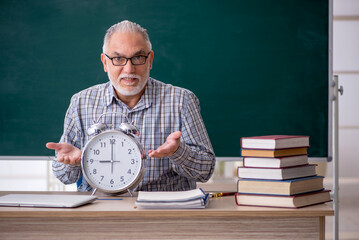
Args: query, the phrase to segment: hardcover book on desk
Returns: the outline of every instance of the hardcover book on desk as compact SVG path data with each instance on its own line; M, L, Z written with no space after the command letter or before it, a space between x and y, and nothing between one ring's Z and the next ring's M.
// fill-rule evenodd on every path
M330 194L330 190L323 190L319 191L302 194L292 196L261 194L250 194L236 193L235 200L237 205L254 206L276 207L289 208L298 208L327 202L331 201Z
M290 148L309 147L309 136L305 136L285 135L266 135L268 136L263 136L245 137L241 138L241 148L248 149L285 149Z
M242 157L268 157L273 158L290 156L305 155L307 154L307 148L305 147L301 147L299 148L279 149L270 150L264 149L246 149L242 148L241 153Z
M238 167L238 173L237 192L235 198L237 205L277 207L294 208L302 207L331 201L329 191L323 189L323 177L316 176L316 165L308 163L307 149L309 146L309 136L269 135L271 136L265 136L242 138L241 142L243 161L243 167Z
M273 157L271 158L290 156L303 155L307 155L307 149L309 146L309 136L280 135L270 135L266 136L245 137L241 138L241 155L245 157Z
M304 177L312 176L316 175L316 164L305 164L307 165L294 166L282 168L270 168L248 167L238 167L238 177L241 178L270 179L281 180L290 179Z
M324 177L320 176L314 176L310 177L299 178L286 180L275 180L255 179L239 178L237 184L237 192L242 193L262 194L285 195L294 195L316 191L322 190L324 189L323 182Z
M297 156L291 156L274 158L256 157L244 157L243 160L243 166L246 167L264 167L275 168L286 167L302 165L308 164L308 156L306 155L299 155Z

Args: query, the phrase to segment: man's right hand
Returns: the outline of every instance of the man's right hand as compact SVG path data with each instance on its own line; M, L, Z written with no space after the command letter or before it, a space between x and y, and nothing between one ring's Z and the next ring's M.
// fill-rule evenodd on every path
M80 164L81 160L81 150L68 143L58 143L50 142L45 145L49 149L56 150L57 152L57 160L58 162L62 162L65 164L72 165L76 165Z

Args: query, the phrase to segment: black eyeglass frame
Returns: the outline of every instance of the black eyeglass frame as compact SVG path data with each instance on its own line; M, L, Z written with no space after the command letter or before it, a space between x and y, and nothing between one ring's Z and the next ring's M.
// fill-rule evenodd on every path
M148 52L147 56L145 55L138 55L128 58L122 56L118 56L112 57L108 56L105 52L104 55L108 58L109 58L114 66L125 66L127 64L128 60L130 60L133 66L134 65L144 65L146 63L147 59L152 51L151 51L149 52ZM136 57L145 57L145 59L144 63L141 64L137 64L133 63L132 59ZM122 58L126 59L126 62L124 64L118 65L114 64L114 63L113 59L116 58Z

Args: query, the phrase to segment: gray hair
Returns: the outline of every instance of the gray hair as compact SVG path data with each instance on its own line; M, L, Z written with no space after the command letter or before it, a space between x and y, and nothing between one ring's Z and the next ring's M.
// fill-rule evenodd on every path
M112 35L116 32L123 33L121 32L139 33L143 36L146 42L149 49L150 50L152 50L152 45L151 43L146 29L142 28L139 24L126 20L125 20L111 26L107 31L104 38L103 51L104 54L107 50L107 46L110 39Z

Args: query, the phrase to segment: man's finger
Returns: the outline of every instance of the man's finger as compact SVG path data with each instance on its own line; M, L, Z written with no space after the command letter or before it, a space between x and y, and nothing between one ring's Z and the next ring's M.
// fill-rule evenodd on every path
M48 142L46 145L47 148L50 149L55 150L59 149L60 145L59 147L60 144L52 142Z
M174 152L171 146L172 145L163 144L165 145L161 145L158 149L154 150L149 150L149 157L157 157L157 158L169 156L173 154Z
M159 151L155 150L149 150L148 153L149 157L156 157L158 153L157 152Z
M59 162L63 162L64 160L65 159L61 156L62 157L58 156L57 157L57 161Z

